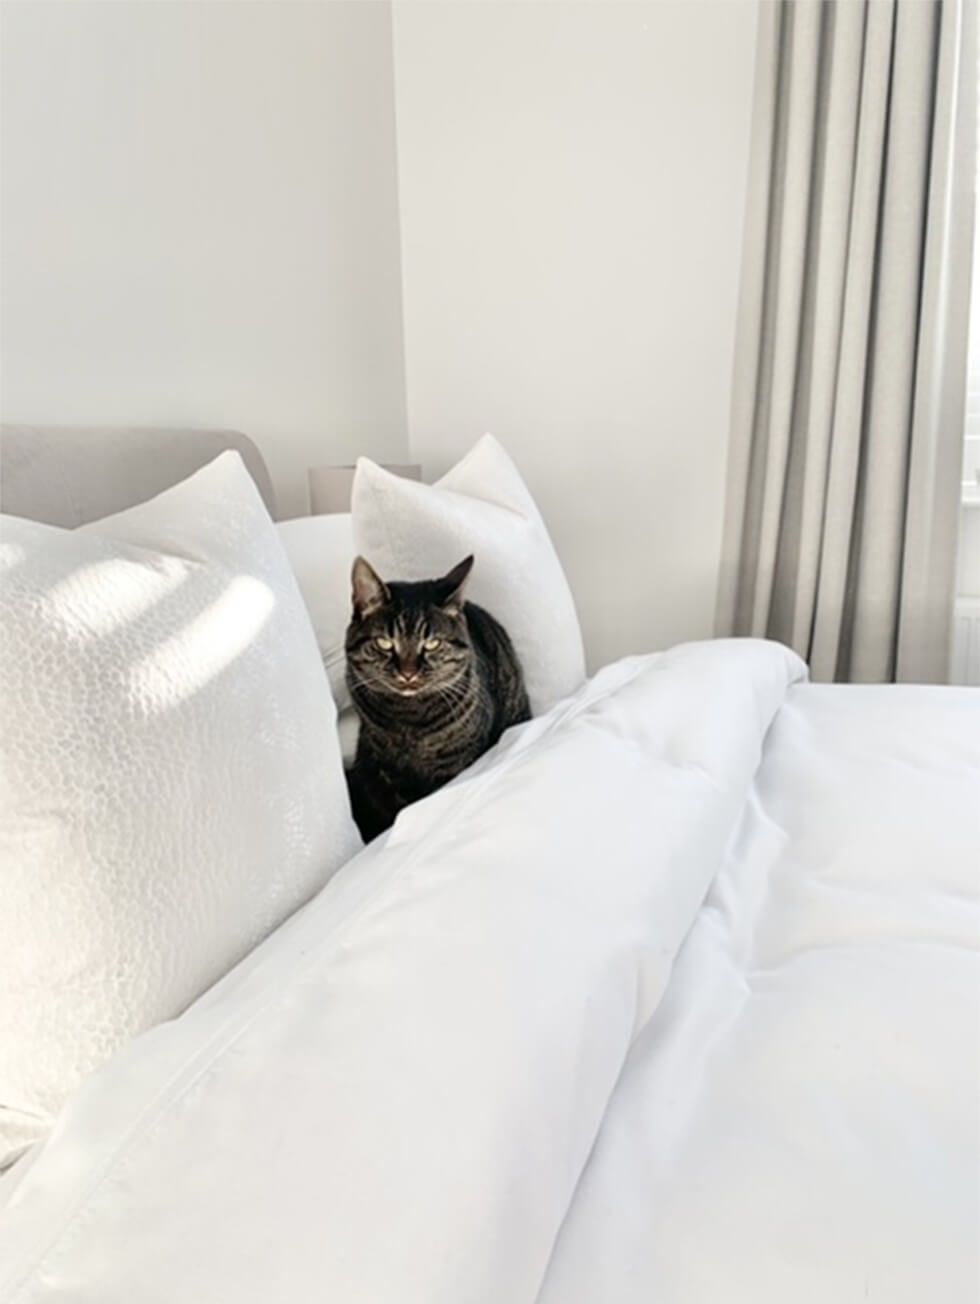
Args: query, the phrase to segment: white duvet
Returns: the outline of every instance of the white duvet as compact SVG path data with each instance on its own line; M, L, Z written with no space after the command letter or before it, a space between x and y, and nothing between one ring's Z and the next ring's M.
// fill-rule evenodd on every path
M693 645L612 666L547 716L516 731L459 782L404 814L390 836L352 861L326 890L180 1019L140 1038L79 1090L48 1140L0 1188L0 1300L116 1304L302 1304L583 1304L974 1300L980 1287L980 968L978 962L980 695L964 690L810 688L799 661L777 645L741 641Z

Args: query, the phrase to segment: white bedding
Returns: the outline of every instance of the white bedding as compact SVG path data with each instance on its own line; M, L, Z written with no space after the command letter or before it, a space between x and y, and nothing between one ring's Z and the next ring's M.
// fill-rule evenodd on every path
M980 695L969 689L794 687L774 724L741 828L680 955L665 1000L634 1046L557 1249L540 1304L731 1301L759 1304L846 1304L870 1301L966 1304L980 1297Z
M609 667L566 704L517 731L455 785L405 813L388 839L357 857L319 896L180 1019L142 1037L79 1090L30 1168L0 1191L0 1300L104 1304L336 1300L349 1304L628 1304L635 1301L967 1301L976 1298L978 1277L980 1028L978 941L980 694L965 690L811 688L799 662L779 646L745 641L695 645Z

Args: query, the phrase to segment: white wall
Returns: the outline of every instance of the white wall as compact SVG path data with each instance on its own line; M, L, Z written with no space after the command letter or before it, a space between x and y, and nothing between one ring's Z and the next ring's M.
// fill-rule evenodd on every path
M406 450L390 11L384 3L192 3L71 0L63 3L4 3L2 86L2 414L5 420L234 426L255 436L266 454L286 512L305 507L305 468L314 461L346 461L361 451L402 461Z
M3 4L1 413L5 420L236 425L258 438L288 512L303 510L306 466L367 453L384 460L420 460L436 476L488 428L512 448L551 524L582 610L592 661L710 633L720 548L730 382L753 72L756 0L504 0L395 3L371 2L30 2Z
M486 428L503 438L523 468L551 526L577 595L593 664L619 654L710 634L720 549L734 326L748 153L756 13L754 0L605 3L408 3L393 8L409 424L413 453L430 475L442 471Z

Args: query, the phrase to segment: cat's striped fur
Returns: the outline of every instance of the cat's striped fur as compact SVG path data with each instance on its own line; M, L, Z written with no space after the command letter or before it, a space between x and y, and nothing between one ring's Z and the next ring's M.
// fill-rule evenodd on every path
M352 575L353 612L346 639L347 679L361 724L355 762L348 775L354 817L366 842L390 826L400 809L438 789L492 746L506 728L531 717L521 666L507 632L490 613L463 599L462 592L474 560L470 556L442 578L414 583L383 581L363 558L356 559Z

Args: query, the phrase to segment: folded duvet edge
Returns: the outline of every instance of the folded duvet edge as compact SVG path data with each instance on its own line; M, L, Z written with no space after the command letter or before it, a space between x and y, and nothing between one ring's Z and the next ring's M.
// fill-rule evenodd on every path
M790 683L803 677L801 662L774 646L742 641L730 644L695 645L609 667L566 703L505 740L498 750L451 787L409 813L394 837L358 856L322 894L178 1020L144 1036L81 1090L31 1170L13 1193L7 1219L10 1242L18 1251L6 1284L9 1290L58 1234L58 1228L132 1144L137 1144L149 1119L158 1127L165 1113L263 1014L269 993L300 982L366 915L389 907L391 896L410 892L413 863L438 864L458 853L467 830L482 836L481 817L502 801L505 813L520 792L536 782L547 798L549 769L568 764L568 736L583 719L606 729L605 770L624 742L649 757L650 778L660 773L665 786L684 770L689 749L712 785L721 784L719 815L706 855L720 857L755 769L763 737ZM615 1047L603 1046L602 1087L578 1129L577 1154L568 1166L569 1184L560 1200L551 1192L547 1219L554 1237L601 1119L601 1110L638 1026L651 1014L662 994L672 960L718 864L691 876L676 907L671 936L653 937L646 960L632 956L635 1006ZM669 699L708 692L694 712L696 743L670 735L657 739L658 728L671 722ZM598 954L599 961L620 964L628 913L624 912L608 956ZM631 887L622 905L641 905L645 899L641 872ZM613 1008L618 1008L628 981L628 965L618 979ZM724 732L728 742L715 753L703 741ZM717 722L727 700L730 718L723 731ZM542 1273L550 1244L536 1256ZM581 919L569 913L569 928L581 927ZM329 1063L330 1046L320 1048Z

